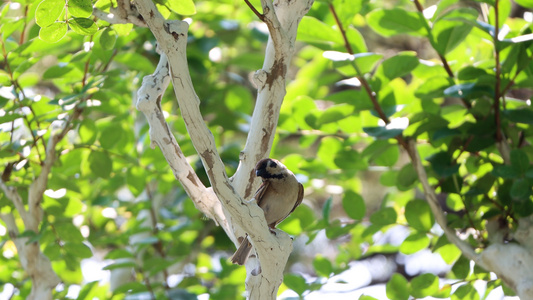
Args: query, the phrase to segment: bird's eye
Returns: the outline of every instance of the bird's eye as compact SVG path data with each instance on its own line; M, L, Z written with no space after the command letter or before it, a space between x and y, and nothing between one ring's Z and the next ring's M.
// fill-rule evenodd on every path
M272 161L271 160L270 167L273 168L277 168L277 166L276 162Z

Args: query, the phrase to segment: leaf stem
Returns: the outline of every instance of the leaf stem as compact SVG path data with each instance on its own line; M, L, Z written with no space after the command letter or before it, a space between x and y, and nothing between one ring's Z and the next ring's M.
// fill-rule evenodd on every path
M500 86L501 76L500 55L498 47L499 41L499 5L499 0L495 0L494 10L495 12L495 27L493 39L494 39L495 63L495 84L494 105L494 109L496 129L496 141L499 142L502 140L501 126L500 109L500 99L501 95Z

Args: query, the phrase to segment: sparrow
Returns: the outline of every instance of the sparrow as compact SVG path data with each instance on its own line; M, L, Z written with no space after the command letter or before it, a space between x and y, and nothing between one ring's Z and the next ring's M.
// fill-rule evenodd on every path
M304 189L302 184L298 182L294 174L284 165L280 162L274 159L267 158L259 161L255 167L256 175L262 178L262 184L258 189L254 197L258 206L262 208L264 212L266 221L270 230L274 233L273 229L298 207L303 199ZM235 264L243 265L246 261L252 249L251 243L246 236L230 260Z

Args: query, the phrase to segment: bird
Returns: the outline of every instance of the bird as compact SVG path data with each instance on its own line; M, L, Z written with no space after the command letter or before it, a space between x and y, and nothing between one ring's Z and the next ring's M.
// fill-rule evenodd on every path
M295 176L288 168L276 159L266 158L259 161L256 165L255 170L256 176L261 177L262 183L256 192L254 197L258 206L263 209L266 221L271 232L274 233L274 228L293 212L301 203L303 199L304 189L302 184L297 180ZM247 236L241 240L242 241L239 247L230 260L234 263L241 265L245 264L252 249L252 246Z

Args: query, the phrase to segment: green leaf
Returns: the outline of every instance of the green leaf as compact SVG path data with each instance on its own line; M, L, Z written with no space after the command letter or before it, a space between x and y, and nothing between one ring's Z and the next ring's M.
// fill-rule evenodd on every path
M389 129L385 128L387 127L383 127L379 126L381 127L364 127L363 130L365 133L373 137L377 138L386 139L393 138L399 135L403 132L403 129L395 129L397 128Z
M171 10L177 13L178 14L187 16L196 14L196 8L194 3L193 0L169 0L165 2Z
M94 151L90 153L88 160L89 162L90 170L97 176L103 178L109 178L112 170L113 161L112 161L107 153L98 151Z
M114 30L119 36L125 36L129 35L133 28L133 24L129 23L130 24L112 24L111 26Z
M409 294L408 283L406 279L400 274L394 273L389 280L386 285L386 293L387 297L391 300L409 300Z
M91 0L68 0L68 10L69 14L75 17L82 18L87 18L91 16L92 14L93 9Z
M79 129L79 134L82 144L92 145L96 139L98 133L97 128L93 120L89 118L85 118L82 122Z
M377 211L371 215L370 220L374 225L383 226L381 227L388 225L397 223L396 222L397 218L397 214L393 207L386 207Z
M516 3L523 7L531 9L533 8L533 0L515 0Z
M117 288L113 291L113 295L121 294L126 293L137 294L139 293L148 291L148 289L145 284L135 281L134 282L130 282L123 284L119 287Z
M504 110L503 112L503 116L507 118L509 120L513 122L529 124L533 124L533 111L529 108L522 108L524 109L508 110Z
M69 25L73 31L81 35L92 35L96 33L98 29L98 27L94 21L90 19L86 18L74 18L69 20Z
M3 70L0 70L0 85L5 86L10 86L11 84L11 79L9 74Z
M470 272L470 260L464 257L465 256L460 256L460 257L454 264L452 268L452 270L456 278L461 279L466 279Z
M352 105L346 104L341 104L337 105L334 105L328 108L320 115L318 119L318 123L322 125L338 121L343 119L349 116L353 113L354 108Z
M137 70L149 73L153 72L154 66L151 61L144 56L138 53L134 52L128 52L122 51L115 56L115 61L127 66L133 70Z
M421 36L425 35L424 18L421 13L415 12L409 12L403 9L398 8L390 9L383 9L379 8L367 14L367 22L372 29L379 34L385 37L401 34L409 34L415 36Z
M313 266L318 275L319 275L323 277L329 278L331 274L333 271L333 267L331 263L328 259L321 256L322 255L317 255L313 261Z
M472 83L464 83L462 84L454 85L449 87L444 90L444 95L453 97L469 99L470 98L475 98L483 96L493 97L494 92L492 87L484 84Z
M432 274L423 274L416 277L412 279L411 284L411 295L417 298L423 298L432 295L437 292L439 288L438 277Z
M516 169L511 166L505 165L496 165L492 171L493 176L501 177L505 179L511 179L515 178L520 175L519 174Z
M326 228L326 237L331 240L337 239L338 238L342 236L346 236L355 225L355 223L345 225L341 223L339 219L336 219L329 223L329 224Z
M84 284L81 289L76 300L86 300L93 288L99 284L99 280L97 280L95 281L89 282Z
M405 207L405 216L408 223L411 227L421 232L428 232L432 228L435 221L433 215L429 206L427 202L423 200L415 200L407 203Z
M364 4L364 1L360 1L342 0L334 0L332 3L335 9L338 16L339 20L342 25L344 29L348 28L351 23L354 16L358 14L361 10Z
M47 27L52 24L58 19L62 12L65 6L65 0L44 0L39 3L35 12L35 20L37 24L42 28Z
M458 171L460 166L458 164L454 164L451 156L446 152L439 152L426 159L430 162L433 169L438 176L443 177L447 177L456 174Z
M404 51L406 52L401 52L394 56L389 58L382 62L378 69L376 73L379 74L383 74L387 79L391 80L395 78L404 76L410 73L414 69L418 66L419 62L415 52L409 51Z
M350 55L346 53L333 51L327 51L323 53L325 57L333 61L333 66L336 71L348 77L351 76L359 76L355 69L354 64L358 67L360 72L363 74L369 73L373 71L377 63L382 59L383 55L374 53L359 53L354 55Z
M308 16L304 16L300 22L298 29L297 39L300 41L308 42L325 50L332 49L332 45L336 44L341 45L343 44L342 36L330 26L317 19L313 17Z
M364 294L362 295L357 299L360 300L380 300L376 298L371 296L365 295Z
M291 274L285 274L284 277L283 281L287 287L294 291L295 292L299 295L303 295L303 294L308 288L308 286L305 280L301 275Z
M418 176L414 169L414 168L411 163L404 165L400 170L397 177L396 182L398 189L402 190L406 190L410 188L418 179Z
M335 165L344 170L362 170L367 168L367 164L366 164L365 160L361 159L359 154L356 150L352 149L342 149L335 153L334 161Z
M84 239L80 231L77 227L70 223L57 223L59 224L54 224L54 227L56 231L59 238L64 241L69 242L79 242L81 243Z
M63 245L63 250L68 253L72 254L78 258L82 259L89 258L93 256L93 254L91 250L88 246L83 243L79 242L68 242Z
M106 253L105 259L111 259L128 258L132 258L136 257L129 251L124 249L112 249L107 255Z
M430 240L425 233L414 233L407 237L401 244L399 249L401 253L408 255L413 254L428 247L430 243Z
M472 23L477 19L477 12L475 9L467 8L459 8L450 11L436 21L433 26L432 31L435 41L435 49L440 54L444 56L462 43L470 32L473 26ZM465 20L468 20L472 22L466 22Z
M513 199L520 202L524 202L529 199L529 197L531 194L532 186L528 180L520 178L521 179L516 179L513 183L511 187L510 194Z
M363 36L355 27L351 26L346 30L346 36L351 46L354 53L363 53L368 52L368 48L367 47ZM351 6L355 6L353 2Z
M332 197L329 197L324 204L322 211L322 214L323 218L327 225L328 223L329 225L329 220L331 211L332 203Z
M439 98L444 96L444 90L454 84L454 82L451 78L447 77L437 77L433 77L427 80L421 85L417 89L414 95L422 99L428 99Z
M44 79L49 79L60 78L65 76L71 72L75 68L71 65L56 65L47 69L44 73L42 77Z
M462 285L452 294L451 299L452 300L477 300L481 299L476 289L470 284L466 284Z
M1 117L0 118L0 124L11 122L15 120L23 117L23 115L16 113L13 113L5 115Z
M317 154L318 158L323 162L326 167L331 168L335 168L339 167L335 164L335 156L337 152L341 150L342 145L339 139L332 137L324 137L321 141Z
M351 190L347 190L344 194L342 201L342 203L344 210L349 217L355 220L361 220L365 216L366 208L365 202L361 196Z
M57 22L45 27L41 28L39 32L39 38L44 41L50 43L55 43L59 41L66 35L67 31L68 28L66 23L64 22Z
M110 27L106 27L108 28L104 29L100 37L100 44L104 50L110 50L114 48L117 38L117 34L115 30Z
M445 263L450 264L458 260L461 255L461 251L453 244L448 242L448 243L439 248L436 252L440 254L443 259Z
M231 110L235 111L239 111L246 114L251 114L253 109L251 103L253 103L253 97L248 89L238 85L231 85L228 89L224 98L226 106Z
M511 1L499 1L498 4L498 24L501 29L503 27L506 20L510 14L511 12ZM488 20L489 24L493 24L494 25L496 24L495 19L496 15L494 6L490 6L489 9Z
M518 149L513 149L510 154L510 157L511 165L519 174L523 174L529 169L530 163L529 159L527 155L524 150Z
M110 149L114 147L118 142L120 142L122 137L126 134L120 124L110 123L112 124L102 130L99 139L100 145L105 149Z
M146 174L145 169L141 168L137 166L130 166L132 167L128 168L126 180L128 187L135 197L139 196L144 190L146 186L146 179L147 175Z
M137 267L137 264L133 261L125 261L127 262L122 262L112 263L102 268L102 270L111 270L123 268L133 268Z

